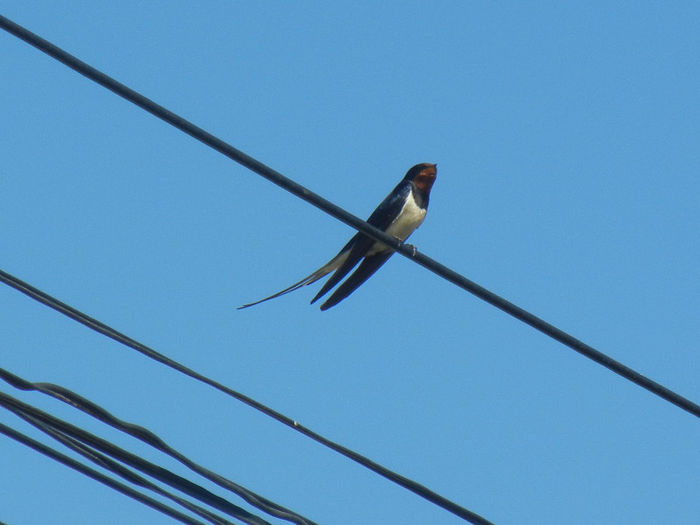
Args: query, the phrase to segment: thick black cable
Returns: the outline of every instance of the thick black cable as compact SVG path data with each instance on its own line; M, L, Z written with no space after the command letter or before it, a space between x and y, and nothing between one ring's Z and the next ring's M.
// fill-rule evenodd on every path
M140 440L178 460L192 470L243 498L248 502L271 515L290 521L299 525L316 525L314 522L259 495L250 490L223 477L199 465L168 445L159 437L149 430L141 426L123 421L95 403L70 390L55 384L30 382L0 367L0 378L16 388L26 391L34 390L53 397L73 407L78 409L103 422Z
M0 422L0 432L13 439L81 473L114 489L183 523L190 525L206 525L202 522L192 518L122 483L107 476L96 470L86 466L76 460L49 447L5 425Z
M25 414L51 428L90 447L140 471L172 487L230 515L250 525L269 525L267 522L196 484L168 470L127 451L91 433L4 393L0 391L0 405L21 416ZM122 472L115 471L121 476ZM109 467L104 464L100 466Z
M418 251L414 247L406 245L332 203L190 122L73 56L30 31L0 15L0 27L85 76L228 157L359 231L386 244L398 252L429 270L554 339L627 379L700 418L699 405L608 356L567 333L470 280Z
M182 373L200 381L238 400L292 428L323 445L345 456L456 515L471 523L485 525L491 522L420 484L393 471L352 450L330 440L271 408L214 380L202 375L125 335L9 274L0 269L0 281L78 322L108 337Z
M214 525L235 525L234 523L219 516L204 508L165 490L118 463L107 456L96 451L78 440L67 435L27 413L21 410L13 411L18 416L50 437L96 464L118 475L133 484L138 485L171 500L184 508L205 519Z

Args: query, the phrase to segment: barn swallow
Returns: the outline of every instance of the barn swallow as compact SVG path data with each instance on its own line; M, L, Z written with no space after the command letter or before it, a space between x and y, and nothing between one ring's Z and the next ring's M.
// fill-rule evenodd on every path
M321 310L327 310L347 297L383 265L393 255L394 249L359 232L357 232L335 257L313 273L300 281L281 291L258 301L244 305L237 309L243 309L283 295L315 282L334 271L332 275L312 300L311 305L324 295L337 284L362 260L356 271L336 289L332 295L321 305ZM426 215L431 188L436 178L437 164L422 163L412 167L401 181L380 204L366 221L370 224L403 242L420 226Z

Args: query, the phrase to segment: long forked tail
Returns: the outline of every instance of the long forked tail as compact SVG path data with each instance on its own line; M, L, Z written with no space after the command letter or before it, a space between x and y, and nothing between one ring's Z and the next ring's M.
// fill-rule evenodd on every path
M334 270L338 264L337 257L336 257L307 277L289 287L261 300L243 305L237 308L238 310L247 308L261 303L281 296L294 291L306 285L312 284Z
M358 263L365 255L374 242L373 240L358 233L353 239L352 244L348 243L345 250L341 254L345 256L341 259L332 261L338 263L334 265L335 272L323 286L311 301L311 305L314 303L344 278Z
M394 251L387 251L366 257L354 273L343 282L327 300L321 306L321 310L324 311L334 306L347 297L352 293L371 276L393 255Z

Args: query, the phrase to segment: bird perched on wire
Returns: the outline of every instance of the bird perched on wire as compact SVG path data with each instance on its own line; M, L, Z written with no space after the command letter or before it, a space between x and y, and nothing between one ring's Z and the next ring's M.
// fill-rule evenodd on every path
M321 306L321 310L327 310L347 297L371 276L393 255L394 249L359 232L358 231L334 258L310 275L285 289L261 300L241 306L237 309L247 308L288 293L315 282L334 271L332 275L312 300L311 305L324 295L337 284L362 260L356 271L347 278ZM422 163L413 166L399 183L368 218L368 223L403 242L421 225L426 215L430 192L436 178L437 164Z

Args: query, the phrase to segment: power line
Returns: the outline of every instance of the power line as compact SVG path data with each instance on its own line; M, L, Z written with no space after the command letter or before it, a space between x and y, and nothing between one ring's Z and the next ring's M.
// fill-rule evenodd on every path
M21 26L0 15L0 27L85 76L228 157L359 231L389 246L406 257L413 260L427 269L467 291L612 371L700 418L699 405L623 364L549 323L461 275L408 245L404 244L343 209L239 150L222 140L105 74Z
M137 351L144 355L208 385L244 403L321 444L341 454L467 521L475 524L486 525L491 524L488 520L408 478L394 472L389 469L354 451L330 440L306 427L289 417L251 398L197 372L173 360L151 348L129 337L21 280L0 269L0 281L95 331Z
M127 465L200 501L250 525L270 525L268 522L235 505L187 479L121 448L106 440L4 393L0 391L0 405L11 411L43 432L102 467L109 470L130 482L144 487L170 499L218 525L230 522L206 509L167 491L122 465Z
M293 522L299 525L315 525L314 522L259 495L199 465L169 446L158 436L142 426L120 420L102 407L70 390L55 384L30 382L0 367L0 378L15 388L26 391L37 391L61 401L113 427L130 435L176 459L195 472L224 488L236 494L248 502L271 515Z
M230 521L222 518L204 508L161 488L130 470L122 466L117 462L85 445L78 440L65 435L28 414L18 410L16 414L30 424L77 453L134 484L141 486L175 502L184 508L198 515L215 525L235 525Z
M183 523L190 525L205 525L200 521L192 518L122 483L107 476L96 470L86 466L72 458L61 453L28 436L0 423L0 432L13 439L83 474L167 515Z

